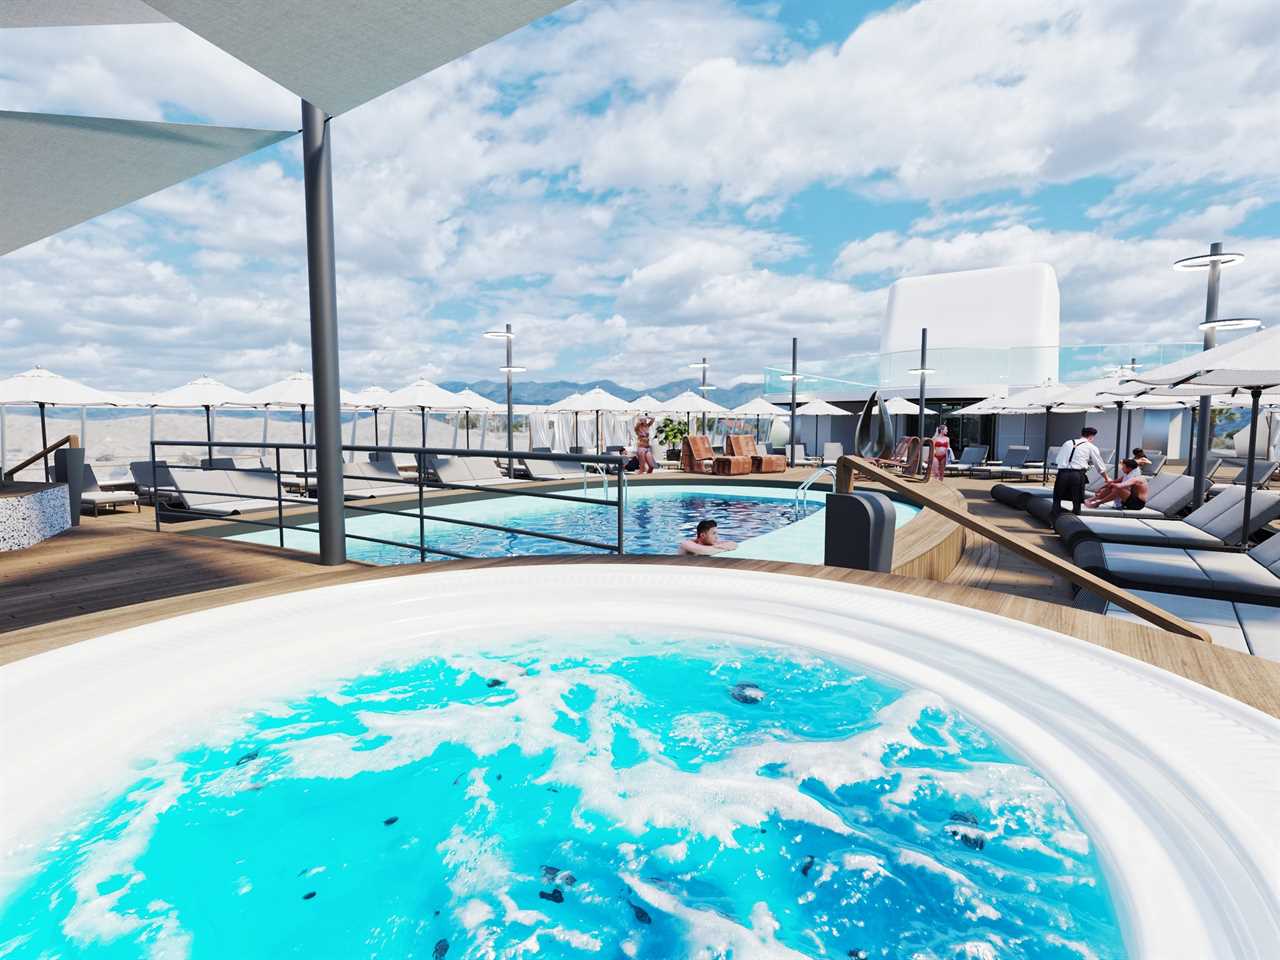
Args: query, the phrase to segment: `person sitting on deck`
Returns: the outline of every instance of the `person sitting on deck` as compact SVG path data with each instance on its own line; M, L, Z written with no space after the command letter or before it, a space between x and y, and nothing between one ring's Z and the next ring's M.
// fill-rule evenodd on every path
M722 552L735 550L738 544L728 541L720 541L716 521L709 519L704 519L697 524L695 536L682 542L679 547L678 554L683 555L712 555Z
M1122 509L1137 510L1144 507L1148 498L1148 482L1135 458L1126 458L1121 462L1122 472L1120 477L1103 484L1090 499L1086 501L1086 506L1095 508L1111 500L1116 508Z

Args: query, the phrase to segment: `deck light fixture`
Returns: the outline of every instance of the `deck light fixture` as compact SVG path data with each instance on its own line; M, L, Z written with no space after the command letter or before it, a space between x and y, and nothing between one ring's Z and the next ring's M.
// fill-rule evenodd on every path
M505 375L506 382L508 477L513 479L513 403L512 374L525 372L526 368L514 365L512 357L514 334L509 323L500 330L490 330L483 333L484 338L505 341L505 364L497 369Z
M1261 327L1262 321L1258 318L1224 318L1220 319L1202 321L1199 325L1199 329L1220 331L1225 330L1250 329Z

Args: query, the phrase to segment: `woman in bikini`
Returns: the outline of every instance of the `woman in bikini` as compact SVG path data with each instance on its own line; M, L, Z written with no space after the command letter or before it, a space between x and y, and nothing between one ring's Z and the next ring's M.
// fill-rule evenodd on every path
M929 472L930 479L935 476L939 480L943 479L946 465L950 458L951 453L949 443L948 428L944 425L939 425L932 438L932 459Z
M650 443L650 433L655 419L647 413L642 413L635 423L634 430L636 437L636 457L639 473L653 473L655 468L655 461Z

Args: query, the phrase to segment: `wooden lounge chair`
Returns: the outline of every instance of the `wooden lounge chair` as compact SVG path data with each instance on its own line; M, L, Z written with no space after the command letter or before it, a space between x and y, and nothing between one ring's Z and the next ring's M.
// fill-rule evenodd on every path
M749 474L752 469L752 461L750 455L737 455L731 453L714 455L712 463L712 474L726 476ZM726 440L726 449L729 444Z
M687 437L682 441L680 462L681 468L684 472L708 474L712 473L715 456L709 438L703 435L692 435Z
M787 465L786 457L782 455L762 453L758 448L754 437L749 435L730 435L727 440L731 456L744 456L750 458L751 464L750 469L752 473L778 473L785 472Z

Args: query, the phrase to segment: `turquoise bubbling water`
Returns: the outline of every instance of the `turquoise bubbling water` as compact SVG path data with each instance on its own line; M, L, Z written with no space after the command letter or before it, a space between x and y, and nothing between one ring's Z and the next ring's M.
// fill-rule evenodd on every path
M709 636L603 635L543 637L507 645L500 656L471 644L439 649L419 662L397 662L219 722L180 753L142 759L131 787L97 803L46 844L0 907L0 957L126 958L409 957L433 958L600 957L617 958L966 957L1107 958L1125 955L1117 918L1092 844L1059 793L959 711L925 690L906 689L806 652Z

